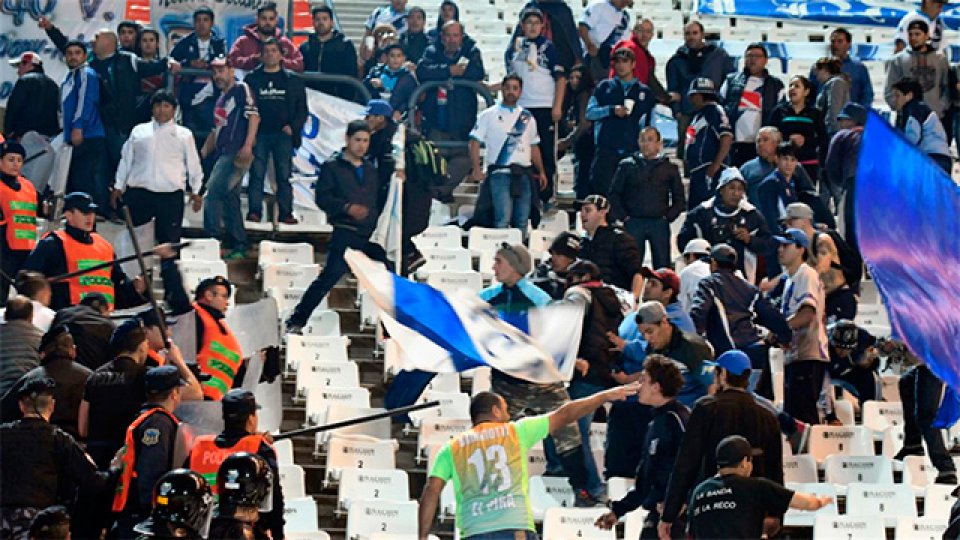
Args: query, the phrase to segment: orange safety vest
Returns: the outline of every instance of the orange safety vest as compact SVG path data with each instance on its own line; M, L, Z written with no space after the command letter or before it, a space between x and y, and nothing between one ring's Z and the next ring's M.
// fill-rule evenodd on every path
M242 363L243 357L239 343L230 329L224 324L224 333L217 321L201 306L194 302L194 309L199 316L203 327L203 339L197 354L197 361L203 373L211 375L210 380L201 383L204 396L215 401L219 400L232 388L235 377Z
M257 454L262 443L267 442L262 434L253 434L242 437L234 446L222 448L215 444L216 435L203 435L196 438L190 454L189 468L204 477L215 495L217 495L217 482L216 477L221 463L232 454L238 452L247 452L253 454Z
M137 477L135 469L136 457L135 453L136 443L134 436L135 430L154 413L164 413L178 425L180 421L170 412L161 407L155 407L144 412L130 424L126 432L124 445L121 450L121 473L115 491L112 508L113 512L121 512L125 508L132 479Z
M97 233L91 233L93 244L85 244L75 240L63 230L53 232L62 242L67 265L67 272L73 272L115 259L114 250L110 243ZM113 310L115 299L115 287L112 278L112 267L109 266L65 280L69 286L71 305L77 305L86 296L91 293L98 292L104 294L107 298L110 310Z
M18 180L20 184L20 189L15 191L5 183L0 182L0 210L2 210L2 219L0 219L0 225L6 225L5 241L9 249L15 251L32 251L37 244L37 194L33 184L21 176Z

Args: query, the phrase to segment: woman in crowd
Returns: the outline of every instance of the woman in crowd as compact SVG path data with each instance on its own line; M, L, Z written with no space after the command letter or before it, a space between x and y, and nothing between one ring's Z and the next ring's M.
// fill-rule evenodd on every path
M816 101L816 106L822 113L827 137L831 137L840 129L838 123L837 116L845 104L850 101L850 84L847 76L842 73L841 68L842 64L839 59L831 57L822 57L816 63L814 69L820 88Z
M818 178L821 147L824 151L829 143L827 138L822 112L813 105L814 95L814 87L810 80L801 75L795 75L790 80L788 88L788 101L782 102L772 111L769 124L781 132L783 140L791 142L796 146L796 157L809 176L814 182Z

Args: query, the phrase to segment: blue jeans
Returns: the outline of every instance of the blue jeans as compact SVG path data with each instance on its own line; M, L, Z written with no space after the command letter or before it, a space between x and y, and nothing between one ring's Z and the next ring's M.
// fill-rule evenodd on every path
M494 228L501 228L511 227L525 230L529 219L532 197L531 185L528 177L524 176L524 180L520 184L519 194L514 196L511 189L512 177L508 170L492 172L489 177L494 217Z
M218 158L212 168L206 184L207 194L204 203L204 230L209 237L221 238L221 219L225 230L225 238L233 250L245 250L248 246L246 233L243 227L243 217L241 213L240 194L240 180L243 174L239 171L235 171L234 160L235 154L225 154Z
M279 219L283 220L292 216L293 195L290 181L292 162L292 144L291 137L282 132L274 133L258 134L256 143L253 149L254 158L250 171L248 189L249 213L262 215L262 207L264 180L268 163L271 155L274 163L275 177L277 185L276 194L277 203L279 208Z
M664 218L641 218L631 217L623 224L627 231L635 240L640 252L640 261L644 260L647 242L649 241L652 253L652 264L654 269L670 267L670 231L669 222Z
M590 442L590 426L595 414L591 413L578 419L577 423L580 431L584 459L587 475L587 490L593 497L603 493L604 487L597 468ZM573 380L568 389L571 401L590 396L606 389L604 387L579 380Z

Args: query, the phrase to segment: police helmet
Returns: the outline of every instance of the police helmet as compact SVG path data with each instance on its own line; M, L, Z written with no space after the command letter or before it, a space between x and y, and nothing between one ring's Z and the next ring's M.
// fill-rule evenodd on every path
M263 512L271 509L264 509L265 505L272 505L273 472L262 457L248 452L238 452L230 455L221 463L217 475L217 490L219 497L218 515L223 515L224 511L231 512L240 507L248 507L259 508Z
M842 349L853 349L857 347L859 336L859 329L855 323L846 319L841 319L834 323L830 329L829 338L830 345Z
M136 526L134 531L152 536L175 538L197 536L206 537L212 516L213 496L210 488L203 476L188 469L181 468L169 471L160 478L155 485L152 499L153 509L149 520Z

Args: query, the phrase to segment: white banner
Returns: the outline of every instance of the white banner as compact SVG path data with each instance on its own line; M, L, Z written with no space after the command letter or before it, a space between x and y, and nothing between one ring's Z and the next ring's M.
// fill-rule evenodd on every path
M242 34L244 26L255 22L256 10L268 0L219 1L211 2L204 0L150 0L151 25L161 33L161 51L165 54L171 50L178 40L193 31L192 15L194 10L200 7L210 7L215 14L214 34L225 38L228 51L236 38ZM279 17L278 26L284 30L288 9L288 0L277 0L276 3Z
M36 52L42 57L44 70L58 84L64 79L67 69L61 54L38 26L39 17L47 17L70 39L90 40L96 31L104 27L113 28L123 18L125 10L125 0L78 0L67 2L55 0L13 1L0 1L0 104L5 104L18 78L16 67L9 65L9 60L17 58L24 52Z

